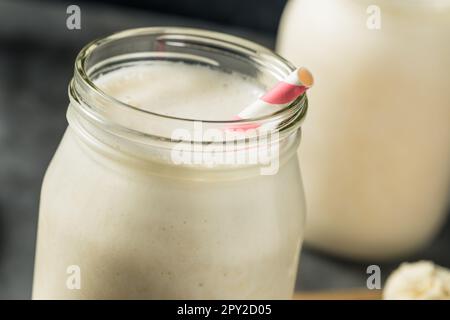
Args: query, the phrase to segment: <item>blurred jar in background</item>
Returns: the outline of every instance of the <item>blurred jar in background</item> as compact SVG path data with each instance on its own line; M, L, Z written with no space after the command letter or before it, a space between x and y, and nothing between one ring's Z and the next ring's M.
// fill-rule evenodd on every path
M450 0L433 1L427 0L402 1L398 0L291 0L285 9L279 30L278 52L295 63L305 64L314 72L317 85L309 94L311 106L304 128L304 140L299 152L304 178L308 208L306 241L315 247L342 256L361 259L387 259L409 254L425 246L439 230L444 220L448 201L450 173Z

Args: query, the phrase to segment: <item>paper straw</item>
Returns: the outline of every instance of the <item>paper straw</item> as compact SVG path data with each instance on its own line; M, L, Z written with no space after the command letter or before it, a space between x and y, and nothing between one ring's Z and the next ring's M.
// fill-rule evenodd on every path
M304 94L307 90L313 86L314 82L312 74L305 68L301 67L289 74L286 78L281 81L250 105L242 110L239 114L234 117L236 120L249 119L263 114L267 114L267 110L270 109L271 113L278 111L288 106L292 103L299 97ZM234 129L248 130L247 129L259 127L259 125L238 125L233 128Z

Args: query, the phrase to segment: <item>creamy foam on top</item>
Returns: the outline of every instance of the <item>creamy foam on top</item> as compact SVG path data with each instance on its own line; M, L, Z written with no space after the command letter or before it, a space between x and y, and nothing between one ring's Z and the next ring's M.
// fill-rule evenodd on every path
M159 62L154 64L143 64L127 66L99 76L95 81L96 85L106 93L121 101L139 108L160 114L191 119L214 120L230 120L244 108L264 93L264 88L254 80L239 73L225 73L208 67L177 62Z

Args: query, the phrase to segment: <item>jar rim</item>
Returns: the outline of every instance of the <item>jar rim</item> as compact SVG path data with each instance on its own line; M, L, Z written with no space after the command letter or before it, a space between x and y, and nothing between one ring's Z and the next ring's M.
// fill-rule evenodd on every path
M297 100L277 111L266 115L245 119L209 120L184 118L155 112L128 104L106 93L97 86L89 72L87 65L87 61L98 48L131 37L140 36L163 35L161 36L177 35L181 37L192 37L214 42L216 46L223 46L228 49L232 49L249 55L261 62L277 70L279 80L295 69L292 64L271 50L254 42L235 36L224 33L194 28L174 27L147 27L124 30L90 42L80 51L76 58L74 76L69 87L69 96L83 112L92 118L103 123L108 123L107 117L102 117L92 105L83 108L83 99L79 91L89 92L93 95L109 103L140 114L170 121L176 121L186 123L201 122L205 124L230 126L231 125L243 125L248 126L275 121L282 123L277 129L280 133L294 128L298 128L306 113L308 104L306 94L298 98ZM148 135L132 128L120 128L121 124L109 123L113 127L127 131Z

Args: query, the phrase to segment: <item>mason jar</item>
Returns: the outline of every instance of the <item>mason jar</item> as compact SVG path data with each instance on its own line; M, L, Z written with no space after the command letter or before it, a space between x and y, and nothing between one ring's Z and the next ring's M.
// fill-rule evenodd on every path
M69 87L68 127L45 175L41 195L33 291L33 299L255 299L290 298L293 293L302 239L305 215L305 202L296 151L300 140L300 125L307 108L307 99L304 95L282 110L244 120L177 117L177 110L161 113L122 101L100 89L95 80L127 66L154 65L172 63L203 67L214 72L236 74L265 88L269 88L294 70L294 66L264 47L236 37L214 32L181 28L144 28L121 32L88 44L76 58L74 76ZM214 145L227 145L225 149L215 149L215 156L232 156L236 152L259 151L269 155L264 161L184 162L176 161L173 150L182 145L187 155L204 159ZM270 136L258 129L251 138L244 129L231 140L233 148L228 148L228 138L219 142L210 137L194 138L199 125L203 131L226 132L231 128L270 127ZM193 134L193 139L173 138L173 131L181 129ZM150 92L163 80L162 74L145 84ZM182 96L178 104L181 109L186 102ZM264 140L269 148L259 149Z

